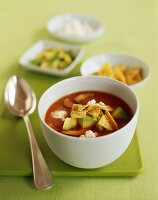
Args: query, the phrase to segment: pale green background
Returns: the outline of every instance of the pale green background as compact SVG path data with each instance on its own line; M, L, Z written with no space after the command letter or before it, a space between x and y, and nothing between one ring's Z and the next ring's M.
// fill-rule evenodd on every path
M158 0L92 0L43 0L20 0L1 0L0 3L0 83L1 90L4 82L4 77L9 76L12 70L18 66L18 59L33 43L40 39L51 39L44 26L51 16L68 12L75 12L97 16L102 21L106 28L105 34L100 38L95 41L85 45L86 51L84 59L91 55L103 52L109 52L126 53L138 56L144 60L150 65L152 73L150 81L143 87L136 90L140 100L140 112L137 130L144 164L144 170L141 174L134 178L96 177L55 177L55 187L47 191L39 191L34 188L32 178L12 177L0 177L0 199L48 199L59 200L74 199L78 200L83 199L96 199L137 200L154 200L158 199L158 116L156 112L158 109L158 93L157 89L158 81L158 51Z

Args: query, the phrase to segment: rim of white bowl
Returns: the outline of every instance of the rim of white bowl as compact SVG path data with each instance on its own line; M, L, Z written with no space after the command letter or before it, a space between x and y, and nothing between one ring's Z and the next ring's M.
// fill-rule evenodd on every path
M65 137L67 139L82 140L86 141L91 140L101 140L103 138L113 137L118 134L120 134L120 132L122 129L126 129L132 122L133 121L135 116L138 114L139 110L139 100L135 92L127 85L119 81L106 77L102 77L86 76L86 80L88 78L102 79L106 79L121 85L129 90L130 92L134 97L136 101L137 105L136 110L129 122L123 127L111 133L106 135L93 138L87 138L75 137L70 135L66 135L57 131L49 126L47 124L41 116L40 114L39 107L41 103L43 97L48 91L52 89L53 86L60 84L63 82L66 82L80 78L85 78L85 76L75 76L77 77L73 77L62 80L48 88L42 95L40 98L38 105L38 114L41 121L45 124L48 129L52 131L52 134L57 134L58 136Z
M132 59L140 61L142 63L144 64L142 65L145 65L147 73L147 74L144 78L143 76L143 80L137 83L131 85L127 85L131 88L133 89L143 86L141 85L145 85L143 84L148 81L151 75L151 70L148 63L142 59L137 57L138 56L128 54L126 53L100 53L102 54L93 55L86 59L82 64L80 68L80 72L82 76L95 76L91 74L85 75L84 70L86 62L88 62L88 61L97 57L104 56L119 56L130 57Z

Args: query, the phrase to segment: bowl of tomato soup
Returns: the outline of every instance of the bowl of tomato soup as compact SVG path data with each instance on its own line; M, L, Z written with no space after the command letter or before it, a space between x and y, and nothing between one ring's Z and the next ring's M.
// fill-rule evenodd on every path
M48 144L56 156L65 162L73 166L87 169L103 167L120 157L127 148L133 137L136 127L139 109L139 102L135 93L126 85L118 81L108 78L88 76L84 77L79 76L63 80L48 88L41 97L38 106L38 111L43 133Z

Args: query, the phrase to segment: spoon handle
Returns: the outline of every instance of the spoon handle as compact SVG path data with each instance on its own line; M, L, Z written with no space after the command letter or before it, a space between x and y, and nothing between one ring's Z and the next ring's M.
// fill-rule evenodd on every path
M32 160L33 166L33 173L35 185L38 189L47 189L53 186L53 180L52 175L45 161L39 148L38 144L34 135L33 131L28 115L25 115L23 118L26 125L29 138L31 149Z

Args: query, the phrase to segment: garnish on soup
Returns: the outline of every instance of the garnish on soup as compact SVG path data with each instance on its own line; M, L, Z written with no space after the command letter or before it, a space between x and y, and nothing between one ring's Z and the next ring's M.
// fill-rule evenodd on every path
M85 138L92 138L109 134L119 129L124 126L129 122L132 117L132 112L127 104L121 99L113 95L104 92L96 91L81 91L83 92L78 92L70 94L61 98L51 105L47 112L46 111L45 121L51 128L63 134L68 135Z
M132 85L137 83L141 81L143 79L142 74L141 67L137 66L135 66L131 68L129 67L125 64L121 64L112 67L109 63L107 63L103 65L100 70L92 74L95 75L102 76L106 76L112 78L113 78L122 82L128 85Z

